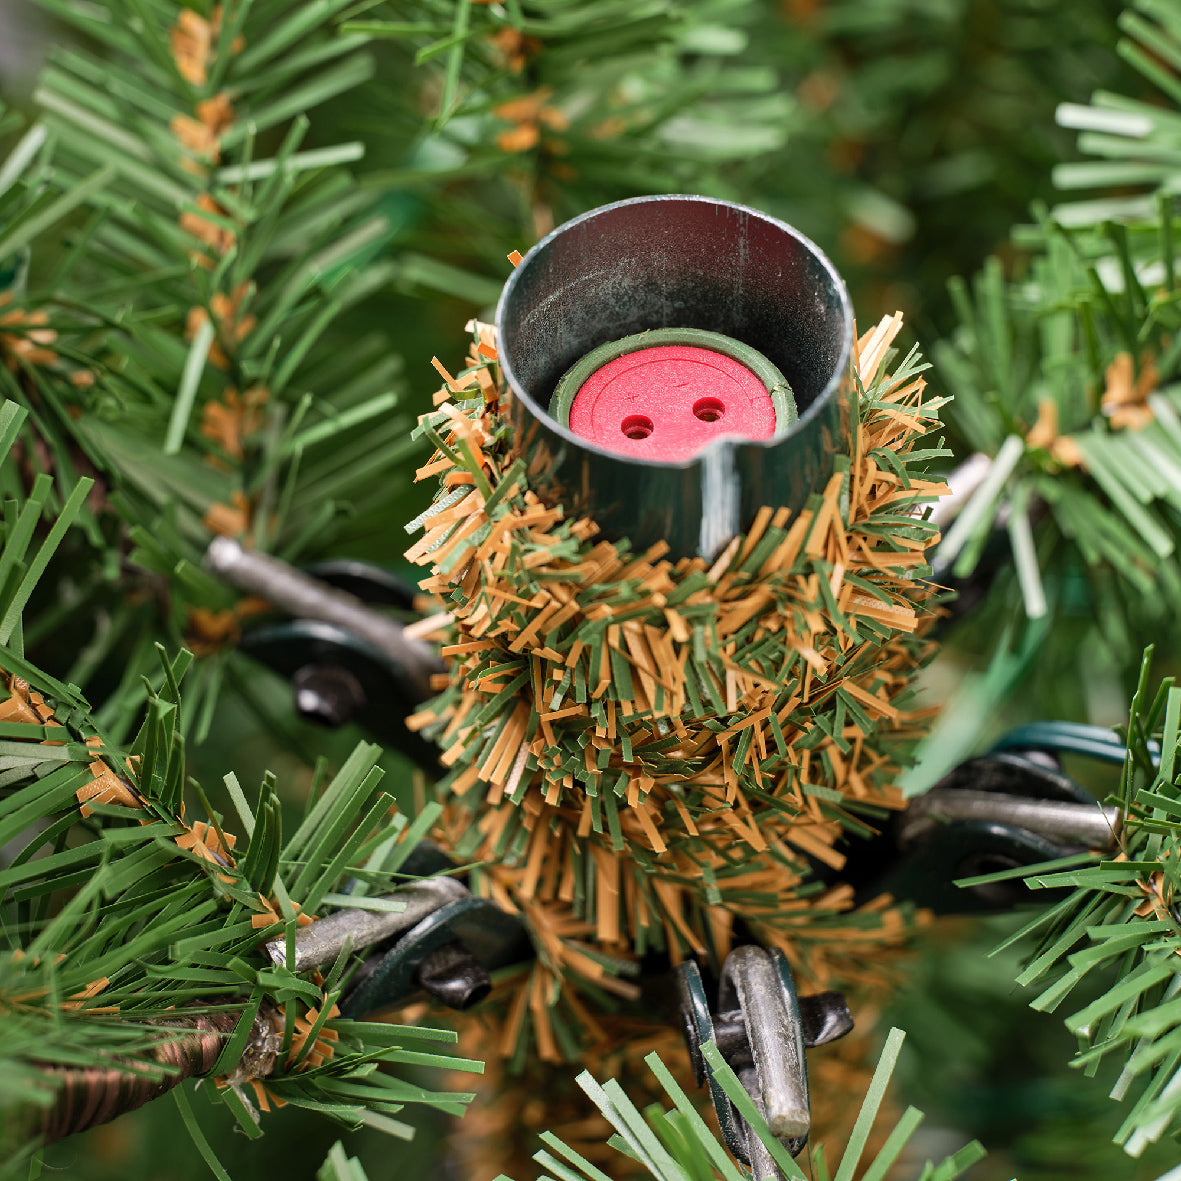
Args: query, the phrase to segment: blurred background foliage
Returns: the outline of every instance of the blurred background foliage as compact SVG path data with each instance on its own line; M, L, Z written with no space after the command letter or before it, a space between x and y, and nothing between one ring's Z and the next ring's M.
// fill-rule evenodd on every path
M429 358L459 359L469 317L489 317L514 248L523 251L555 225L597 204L643 193L687 190L758 206L798 227L825 249L846 278L863 327L900 307L925 351L963 326L946 286L953 276L974 274L991 254L1002 278L1017 284L1029 273L1030 255L1011 235L1037 204L1056 201L1052 168L1075 157L1073 132L1055 125L1055 108L1105 90L1158 103L1158 91L1115 50L1120 4L1107 0L506 0L503 5L434 0L364 1L339 11L340 36L372 37L373 76L317 108L305 149L360 141L365 155L352 166L364 204L387 221L361 261L386 264L386 280L326 332L324 348L345 350L370 333L389 341L388 373L406 421L428 408L435 381ZM1054 1017L1030 1012L1013 982L1013 956L985 957L1013 923L1005 917L985 924L941 924L925 936L879 1024L907 1029L898 1098L929 1111L927 1143L978 1136L993 1154L970 1175L985 1181L1158 1176L1177 1161L1175 1145L1159 1146L1134 1163L1108 1142L1119 1120L1102 1082L1063 1067L1074 1044ZM928 674L932 699L955 698L940 740L943 752L973 750L1004 727L1039 716L1113 723L1123 718L1142 634L1127 636L1128 662L1094 644L1089 608L1056 619L1060 645L1047 653L1032 625L1014 624L1010 597L992 616L968 613L948 628L946 653ZM359 735L312 730L290 719L288 689L258 670L231 665L205 740L190 753L197 778L215 782L231 765L249 783L271 767L285 784L305 782L317 754L338 762ZM187 1146L173 1105L164 1102L52 1150L46 1166L80 1179L205 1177L207 1168ZM279 1112L261 1141L247 1144L222 1119L203 1122L235 1176L309 1177L337 1132ZM38 61L50 48L76 45L80 35L57 20L54 3L0 0L0 99L29 113ZM423 507L430 490L412 485L412 458L382 491L380 511L336 530L317 556L344 554L399 567L406 522ZM372 1176L454 1176L441 1123L432 1123L393 1160L387 1141L365 1132L347 1139ZM39 662L53 669L79 637L48 624L30 637ZM95 676L92 701L120 685L117 650ZM51 243L39 243L30 263L47 274L56 261ZM982 445L963 424L951 440L963 456ZM391 780L409 785L410 764L390 753ZM60 586L76 556L68 548L58 560ZM938 367L930 377L937 394L950 384ZM998 637L1012 642L994 661Z

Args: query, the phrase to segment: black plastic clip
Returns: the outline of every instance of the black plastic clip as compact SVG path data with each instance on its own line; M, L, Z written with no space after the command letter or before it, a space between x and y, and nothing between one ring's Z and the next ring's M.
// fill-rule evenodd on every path
M870 857L857 859L864 867L863 880L855 883L858 903L884 892L942 914L1002 911L1029 900L1029 891L1020 875L961 888L955 882L1034 865L1091 849L1112 849L1118 841L1122 820L1119 808L1102 805L1059 769L1055 756L1058 748L1110 760L1115 747L1109 742L1099 747L1087 730L1088 744L1052 748L1044 734L1036 747L1028 740L1040 736L1027 726L1021 747L1006 739L992 752L966 760L950 771L927 792L909 801L906 811L894 819ZM875 856L881 868L873 873Z
M416 589L378 567L355 561L325 562L302 571L274 557L245 549L231 539L218 537L208 547L204 565L224 581L242 591L265 598L288 619L258 623L245 629L238 648L291 682L296 711L307 720L332 728L355 721L385 745L395 747L426 768L436 765L438 749L406 728L402 720L430 696L431 676L445 669L433 646L381 608L392 608L405 614L413 611Z

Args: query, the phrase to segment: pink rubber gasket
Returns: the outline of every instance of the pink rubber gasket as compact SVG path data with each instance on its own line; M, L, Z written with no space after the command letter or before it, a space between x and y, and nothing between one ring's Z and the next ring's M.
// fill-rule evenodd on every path
M676 461L691 458L720 436L736 436L751 440L771 439L776 427L776 413L772 398L760 379L743 364L721 353L694 346L671 345L647 348L615 358L593 373L581 386L570 405L569 424L572 431L616 453L655 460Z

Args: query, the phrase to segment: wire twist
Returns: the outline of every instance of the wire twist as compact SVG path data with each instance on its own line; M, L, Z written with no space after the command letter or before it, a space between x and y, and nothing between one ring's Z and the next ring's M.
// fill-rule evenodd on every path
M228 1037L232 1033L241 1015L230 1011L188 1016L177 1015L160 1022L180 1035L157 1043L143 1059L115 1059L110 1066L86 1067L44 1066L45 1080L56 1087L55 1101L41 1111L39 1133L40 1142L46 1145L103 1123L154 1100L187 1079L208 1075L213 1069ZM277 1041L271 1012L260 1010L255 1019L253 1032L233 1077L263 1077L273 1070L277 1060Z

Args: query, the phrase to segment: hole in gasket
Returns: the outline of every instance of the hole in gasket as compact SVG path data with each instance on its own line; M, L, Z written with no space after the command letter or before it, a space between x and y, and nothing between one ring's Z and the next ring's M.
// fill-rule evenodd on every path
M653 423L648 417L641 415L631 415L622 420L621 427L622 433L631 440L643 440L650 436L653 430Z
M704 397L695 402L692 409L695 417L704 422L714 422L719 420L724 416L726 408L722 401L714 397Z

